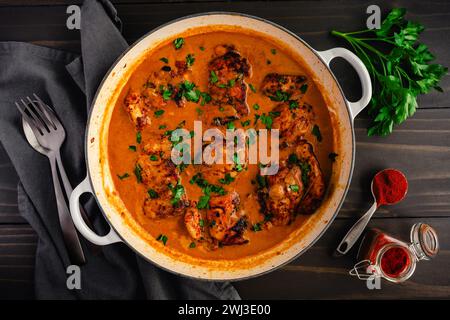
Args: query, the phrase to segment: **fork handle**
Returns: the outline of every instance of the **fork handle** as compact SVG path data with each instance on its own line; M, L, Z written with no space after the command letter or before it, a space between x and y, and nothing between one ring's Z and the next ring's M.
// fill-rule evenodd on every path
M66 172L61 158L60 152L59 149L56 153L56 163L58 167L59 172L67 198L68 201L73 191L73 189ZM93 226L86 213L82 206L80 206L80 211L83 219L90 228L93 229ZM88 242L88 243L95 254L99 253L100 251L100 247L92 243Z
M53 154L49 154L48 158L50 163L55 194L57 206L58 215L63 237L68 253L71 264L81 265L86 262L79 238L71 218L69 210L66 203L62 189L60 184L56 166L56 156Z

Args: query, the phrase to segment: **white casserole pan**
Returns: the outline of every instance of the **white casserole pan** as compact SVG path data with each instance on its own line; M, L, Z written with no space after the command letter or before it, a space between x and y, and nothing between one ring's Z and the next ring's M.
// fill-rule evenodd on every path
M87 177L75 189L70 198L70 211L78 231L88 240L98 245L108 245L122 241L149 261L171 272L182 275L199 279L220 280L236 280L249 278L269 272L289 262L303 253L316 242L330 225L340 209L350 184L354 164L355 144L353 121L356 116L369 102L372 92L370 77L363 63L349 50L342 48L335 48L324 51L315 51L298 36L282 27L261 18L235 13L212 12L185 17L166 24L150 32L130 47L113 65L101 83L93 103L86 130L86 149ZM149 243L129 223L125 223L123 216L127 214L126 209L114 189L114 185L107 157L108 128L114 106L120 92L139 61L151 50L168 39L174 38L189 29L209 26L234 26L249 29L275 39L303 59L315 82L320 88L335 123L333 133L338 139L335 151L339 156L334 166L327 193L321 207L288 239L267 252L258 255L235 261L216 261L202 262L176 257ZM359 76L362 87L362 98L356 102L350 102L346 99L340 86L329 67L329 62L336 57L342 57L351 64ZM112 227L106 236L99 236L84 223L79 210L79 198L84 193L93 193L106 219Z

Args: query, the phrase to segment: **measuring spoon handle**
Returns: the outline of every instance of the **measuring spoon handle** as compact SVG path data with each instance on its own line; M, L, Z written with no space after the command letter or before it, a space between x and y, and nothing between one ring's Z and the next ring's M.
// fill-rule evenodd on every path
M344 255L350 250L361 235L377 208L377 204L378 203L374 202L367 212L357 221L347 233L335 251L340 255Z

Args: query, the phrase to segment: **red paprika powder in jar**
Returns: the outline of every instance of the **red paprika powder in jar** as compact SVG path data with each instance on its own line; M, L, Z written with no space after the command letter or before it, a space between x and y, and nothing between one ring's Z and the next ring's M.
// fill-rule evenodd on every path
M369 229L365 234L360 246L358 253L358 261L367 261L369 265L367 268L367 273L373 273L392 282L402 282L410 278L414 272L416 267L416 263L421 260L429 260L435 256L439 252L439 247L437 235L434 229L429 225L422 223L417 223L412 228L410 233L411 243L407 243L397 239L385 233L378 229Z

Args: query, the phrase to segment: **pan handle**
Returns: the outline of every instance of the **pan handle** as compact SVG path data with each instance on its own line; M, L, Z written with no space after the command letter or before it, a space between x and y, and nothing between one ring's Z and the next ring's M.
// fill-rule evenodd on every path
M97 245L103 246L122 241L115 231L111 228L108 234L104 236L99 236L86 224L81 215L79 199L81 195L88 192L94 194L90 184L89 178L87 176L73 191L70 196L69 202L71 215L75 226L80 233L88 240L93 243Z
M359 100L355 102L351 102L346 99L347 104L349 105L350 109L351 116L353 120L367 105L369 103L372 96L372 86L370 77L369 73L367 69L363 63L355 54L348 50L344 48L339 47L337 48L333 48L325 51L321 51L317 52L323 60L328 66L333 58L340 57L346 60L355 70L360 78L362 90L362 96Z

